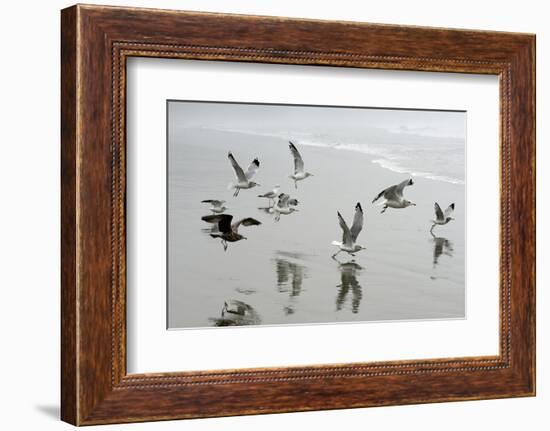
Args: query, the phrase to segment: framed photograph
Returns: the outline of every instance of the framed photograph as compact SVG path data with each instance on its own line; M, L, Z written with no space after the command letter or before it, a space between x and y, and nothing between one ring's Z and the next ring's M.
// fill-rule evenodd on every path
M62 287L62 420L82 425L528 396L535 395L535 35L523 34L81 5L62 10Z

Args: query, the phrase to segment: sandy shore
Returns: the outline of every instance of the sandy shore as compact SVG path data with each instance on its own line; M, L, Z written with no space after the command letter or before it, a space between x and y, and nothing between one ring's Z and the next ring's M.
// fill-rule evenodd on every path
M415 185L406 189L406 196L418 206L400 210L388 209L384 215L371 201L380 190L408 177L376 165L368 155L350 151L298 145L312 177L299 183L297 191L288 176L292 171L292 160L285 139L197 129L189 131L185 143L172 143L169 149L169 238L168 259L169 327L174 328L211 326L217 324L224 301L234 299L247 303L255 310L261 324L273 324L462 318L465 311L465 186L415 177ZM200 218L209 211L202 199L226 199L228 212L237 218L251 216L261 221L263 225L240 230L249 240L231 244L227 252L203 230L208 227ZM330 257L336 250L330 241L342 239L336 215L338 209L351 224L354 207L359 200L365 212L365 225L358 242L367 248L353 259L341 253L337 262ZM225 154L230 150L244 167L257 155L262 165L255 179L263 186L241 192L236 199L226 187L234 176ZM300 201L299 212L284 217L277 224L270 215L258 209L266 203L255 196L271 189L276 184ZM455 221L446 226L435 228L436 239L429 234L435 200L443 207L454 201L456 205Z

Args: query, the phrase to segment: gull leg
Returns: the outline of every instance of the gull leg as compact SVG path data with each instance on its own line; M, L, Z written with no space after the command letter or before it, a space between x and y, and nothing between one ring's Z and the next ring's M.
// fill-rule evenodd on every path
M241 188L236 188L234 193L233 196L236 197L238 196L240 189Z
M226 241L222 239L222 243L224 250L225 251L226 251L228 246Z
M293 181L295 182L295 189L297 189L297 180Z
M430 234L434 235L433 232L433 230L435 226L435 224L433 224L430 230Z
M343 250L339 249L337 252L332 255L332 258L335 259L335 257Z
M387 205L384 205L383 209L382 209L381 213L384 213L388 207Z

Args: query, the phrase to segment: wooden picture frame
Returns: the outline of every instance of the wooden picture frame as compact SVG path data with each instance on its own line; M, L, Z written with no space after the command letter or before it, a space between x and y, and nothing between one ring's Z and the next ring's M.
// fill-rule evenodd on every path
M523 34L385 25L79 5L62 10L61 43L62 54L61 133L62 245L61 420L78 425L330 409L527 396L535 395L535 35ZM130 56L312 65L401 70L454 72L498 75L500 79L501 182L500 259L500 355L494 356L256 369L127 375L126 366L125 156L125 64Z

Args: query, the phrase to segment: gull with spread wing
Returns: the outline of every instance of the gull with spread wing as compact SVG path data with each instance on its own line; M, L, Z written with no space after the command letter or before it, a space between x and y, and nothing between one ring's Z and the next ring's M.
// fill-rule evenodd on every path
M434 206L436 218L432 221L432 226L429 233L433 233L433 230L436 225L444 225L455 219L451 215L455 208L455 204L451 203L446 209L444 213L441 208L437 202L435 202Z
M204 221L208 223L217 224L218 230L217 232L213 232L209 235L213 238L220 238L225 252L228 246L227 242L236 242L247 238L238 233L239 225L248 226L259 225L262 223L252 217L244 218L232 224L233 216L228 214L216 214L214 215L208 215L201 218Z
M236 160L231 152L229 152L228 157L233 168L234 169L237 181L229 186L230 189L236 189L233 195L234 197L238 196L240 189L249 189L261 185L251 180L256 173L260 165L258 158L254 159L249 166L245 173Z
M342 242L333 241L332 244L339 247L339 249L336 253L332 255L333 258L341 252L344 251L353 256L359 251L364 249L363 246L356 244L357 238L363 227L364 216L362 208L359 202L355 205L355 211L353 223L350 229L343 218L339 211L337 212L339 224L343 232Z
M303 180L308 177L314 175L305 171L304 164L303 160L298 150L294 144L289 140L289 148L293 157L294 161L294 173L288 177L293 179L295 184L295 188L297 189L297 182Z
M404 208L411 206L416 206L416 204L406 199L404 199L403 194L404 189L406 186L410 186L414 184L412 179L408 179L396 185L391 186L383 190L373 199L372 203L374 203L383 197L386 201L382 202L383 206L381 213L384 213L388 207L397 209Z

